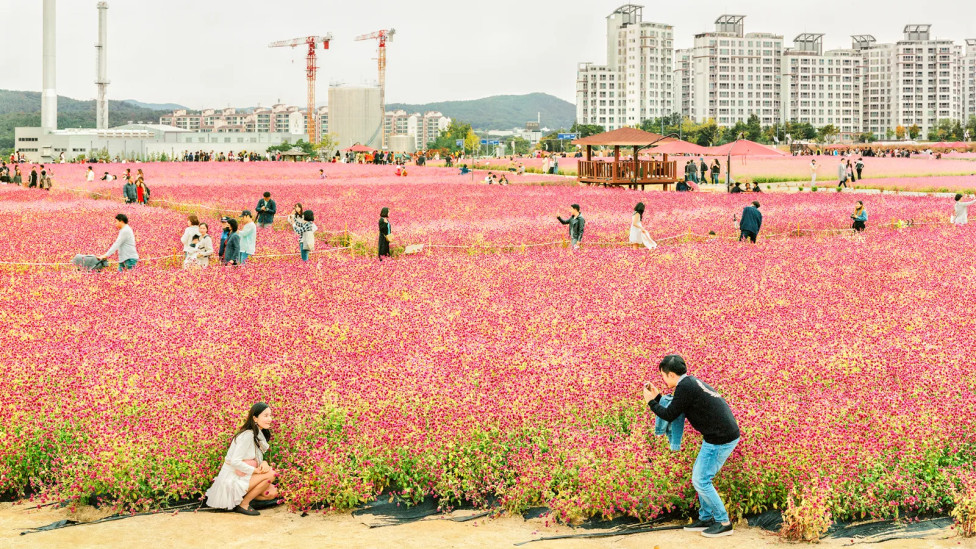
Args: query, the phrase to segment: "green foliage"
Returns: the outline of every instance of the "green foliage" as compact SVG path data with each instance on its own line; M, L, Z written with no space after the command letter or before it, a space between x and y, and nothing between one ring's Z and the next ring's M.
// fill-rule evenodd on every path
M833 125L827 125L822 127L817 130L817 140L822 143L828 143L833 141L835 137L839 134L839 130Z
M480 144L480 140L473 130L471 125L453 118L447 129L436 139L427 144L428 149L445 150L455 153L462 151L462 147L457 146L457 140L464 140L464 150L469 152L478 150Z
M14 147L14 127L38 127L40 123L40 108L41 104L40 93L19 91L0 90L0 149L8 155ZM80 101L65 97L58 97L58 128L95 128L95 101ZM141 121L149 123L158 123L160 117L171 112L166 111L147 109L127 102L109 101L109 126L123 125L131 121Z
M297 147L307 154L313 156L316 154L315 145L307 142L300 138L295 144L291 144L287 139L279 145L269 146L267 149L268 152L287 152Z
M907 129L909 137L913 140L917 139L921 132L921 128L916 124L914 124Z
M476 130L508 130L518 127L524 127L527 122L536 121L540 113L543 126L569 128L576 120L576 109L574 104L544 93L534 93L520 96L496 96L470 101L453 101L425 104L404 104L394 103L386 105L388 110L402 109L408 112L419 112L438 111L451 118L468 121Z
M606 132L605 131L605 127L598 125L589 125L574 123L570 130L570 133L578 133L580 138L584 138Z
M933 141L960 141L964 140L965 128L960 122L947 119L938 120L936 127L931 128L927 136L928 140Z

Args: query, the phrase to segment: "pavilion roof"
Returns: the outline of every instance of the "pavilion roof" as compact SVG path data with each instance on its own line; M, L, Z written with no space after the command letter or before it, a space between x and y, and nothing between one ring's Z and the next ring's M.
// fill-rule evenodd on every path
M625 147L642 146L647 146L664 139L661 135L655 133L647 132L634 128L621 128L616 130L572 141L572 144L586 146L618 146Z

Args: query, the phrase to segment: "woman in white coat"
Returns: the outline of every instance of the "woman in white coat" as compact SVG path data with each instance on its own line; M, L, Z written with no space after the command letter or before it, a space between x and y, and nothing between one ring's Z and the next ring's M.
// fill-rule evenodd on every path
M218 475L210 489L206 493L208 507L226 509L250 516L260 515L250 505L253 500L266 501L275 499L279 493L273 483L276 473L268 462L263 461L263 454L267 451L272 419L271 411L268 405L263 403L256 403L250 409L246 420L233 439Z
M196 215L188 215L188 225L181 237L181 242L183 246L184 256L184 260L191 252L196 251L191 249L191 245L193 236L201 236L199 229L200 221Z

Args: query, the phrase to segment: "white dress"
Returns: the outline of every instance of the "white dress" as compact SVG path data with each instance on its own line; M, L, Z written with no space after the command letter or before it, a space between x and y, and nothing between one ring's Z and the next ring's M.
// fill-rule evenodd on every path
M243 460L255 460L259 465L262 461L263 453L269 448L263 433L259 432L258 439L258 446L255 445L253 433L248 430L236 436L231 444L221 468L211 487L206 493L207 499L206 503L208 507L226 509L231 510L241 503L249 487L251 478L255 468L247 464ZM237 475L236 471L245 472L244 476Z
M637 217L637 221L638 226L634 227L634 221L633 217L630 228L629 243L634 244L643 244L642 231L642 222L635 212L634 217Z
M964 202L960 201L956 201L954 205L954 215L952 219L953 223L960 225L966 225L968 222L968 208L976 203L976 201Z

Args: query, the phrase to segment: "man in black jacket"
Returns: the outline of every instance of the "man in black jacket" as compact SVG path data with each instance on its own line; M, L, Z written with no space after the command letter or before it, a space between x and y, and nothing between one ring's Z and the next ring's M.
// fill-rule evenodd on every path
M762 224L762 215L759 210L761 204L757 201L754 201L751 206L745 207L742 213L742 218L740 222L740 241L748 238L755 244Z
M655 415L669 422L676 420L682 414L703 437L703 443L693 468L692 480L699 498L700 508L699 519L684 529L688 531L700 531L704 537L718 537L731 535L733 530L727 510L712 481L739 442L740 432L735 419L727 403L717 391L697 378L687 375L687 369L684 359L677 355L668 355L660 362L659 367L665 386L674 389L672 402L665 408L660 404L661 393L653 383L644 384L643 399Z
M572 214L570 218L565 220L560 216L556 218L564 225L569 225L569 231L572 249L579 249L585 226L585 221L581 214L581 210L579 204L571 204Z
M276 211L276 202L271 197L271 192L264 192L262 200L259 201L256 208L257 216L257 224L258 228L267 228L273 226L274 218Z

